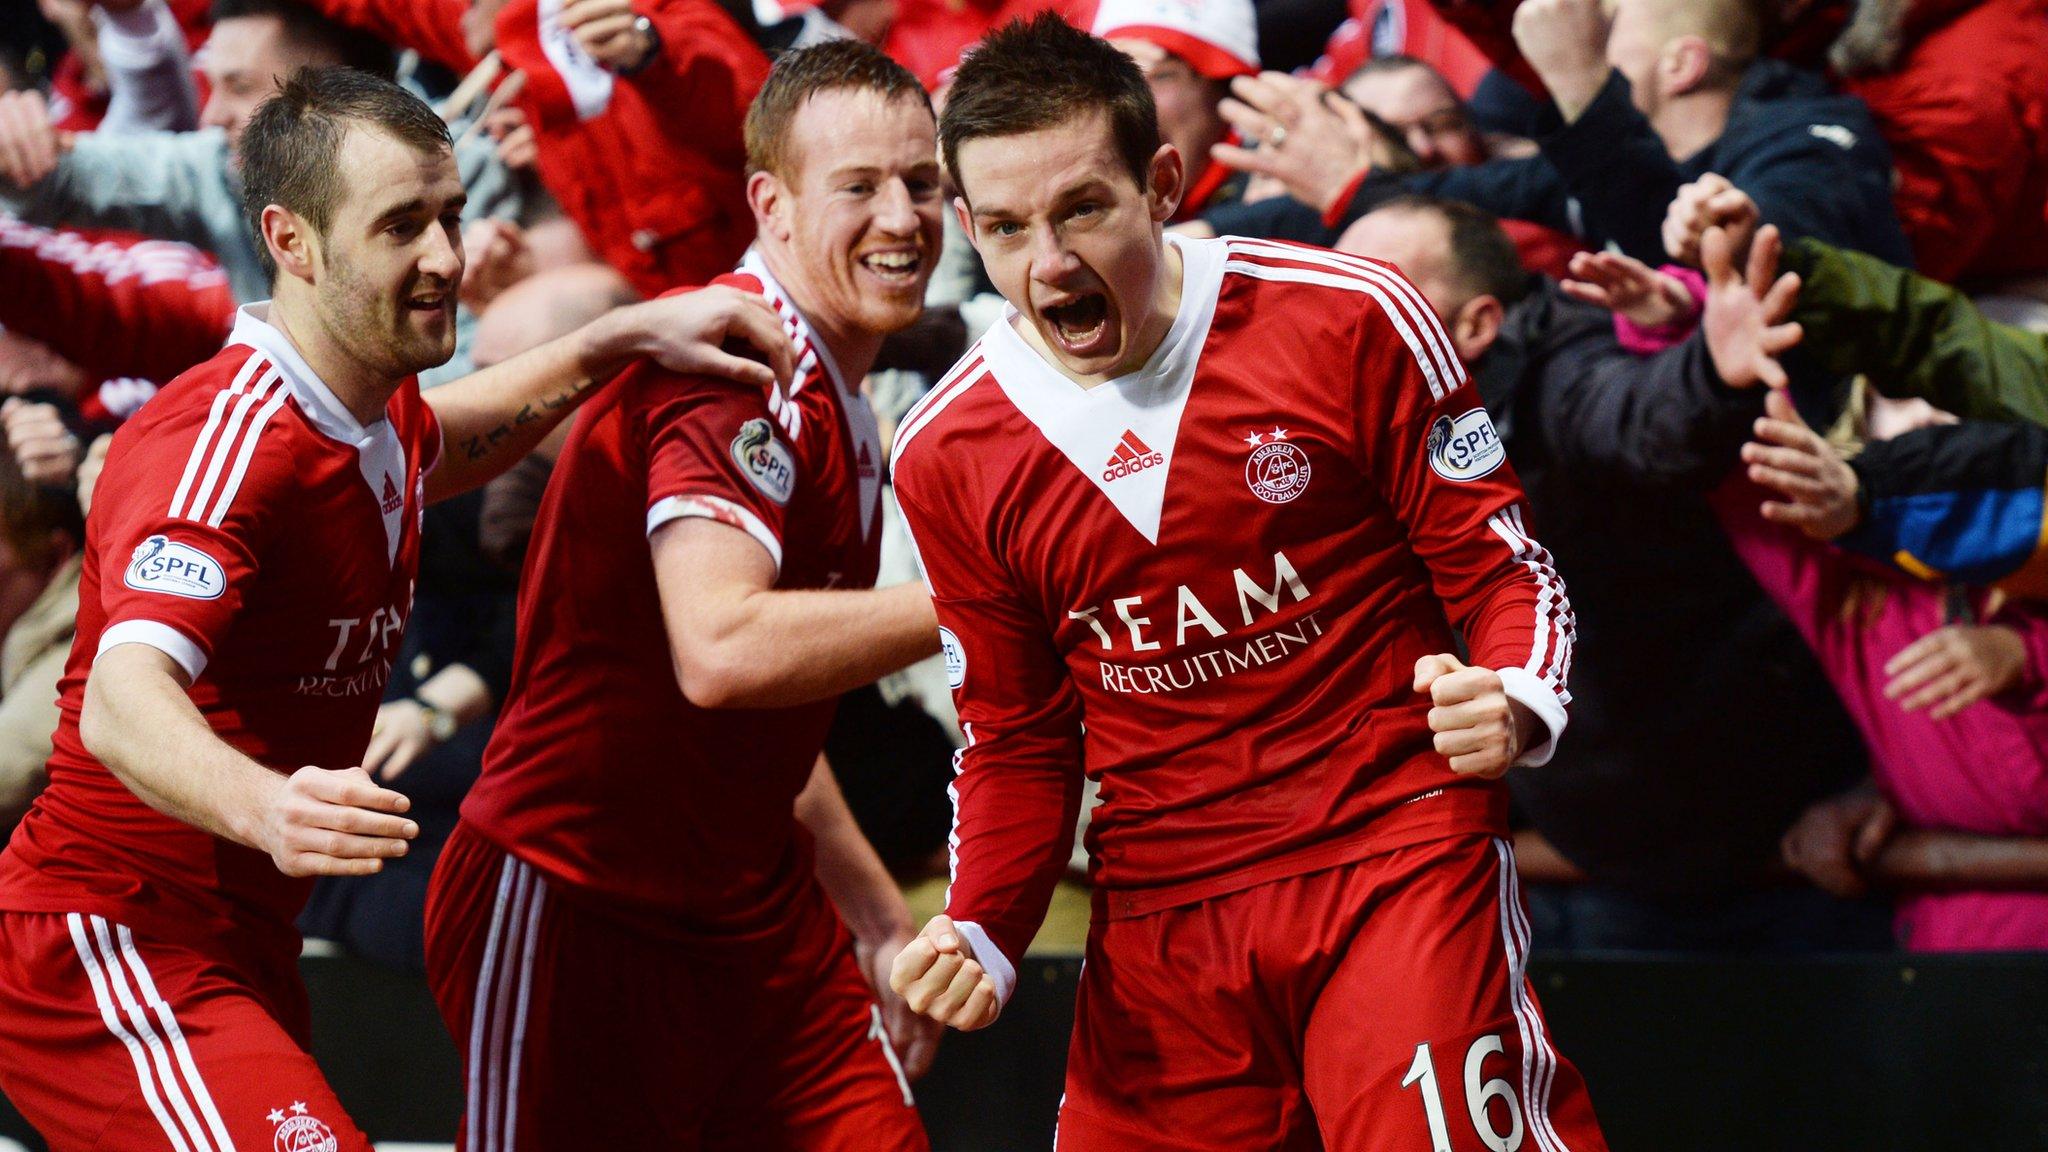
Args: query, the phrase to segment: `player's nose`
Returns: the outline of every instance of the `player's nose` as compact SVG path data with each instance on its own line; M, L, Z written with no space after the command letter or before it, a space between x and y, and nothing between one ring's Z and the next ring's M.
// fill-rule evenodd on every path
M902 237L913 236L919 231L919 220L914 199L904 181L900 179L890 179L882 188L875 199L874 222L876 228L890 235Z

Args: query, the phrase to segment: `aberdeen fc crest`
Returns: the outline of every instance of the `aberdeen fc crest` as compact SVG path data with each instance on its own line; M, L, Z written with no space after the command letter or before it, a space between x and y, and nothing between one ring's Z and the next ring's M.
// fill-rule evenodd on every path
M307 1104L295 1100L288 1111L274 1108L266 1117L275 1127L273 1152L337 1152L339 1145L335 1134L325 1123L307 1114Z
M1311 476L1311 467L1307 456L1299 447L1288 441L1288 430L1276 427L1269 432L1253 432L1244 439L1253 448L1246 466L1246 481L1252 492L1267 503L1282 504L1294 500L1305 491Z

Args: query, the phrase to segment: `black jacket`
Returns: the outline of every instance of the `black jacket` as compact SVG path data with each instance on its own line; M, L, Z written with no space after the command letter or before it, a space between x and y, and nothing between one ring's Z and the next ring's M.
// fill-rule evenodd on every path
M1764 884L1777 866L1779 838L1809 802L1848 787L1867 773L1861 741L1806 646L1726 543L1703 496L1729 468L1761 407L1760 395L1722 386L1698 337L1646 361L1619 348L1609 312L1570 301L1548 284L1510 310L1501 338L1472 373L1531 499L1539 539L1553 552L1578 616L1571 722L1554 762L1508 776L1519 810L1568 857L1600 881L1647 896L1727 895Z
M1721 137L1683 161L1672 161L1663 142L1632 104L1628 83L1615 73L1576 122L1565 126L1552 107L1544 109L1540 155L1427 173L1367 178L1332 230L1312 207L1284 198L1221 208L1204 216L1219 233L1270 236L1331 245L1343 227L1398 194L1419 193L1471 203L1503 218L1533 221L1579 237L1595 248L1611 243L1653 266L1665 262L1660 225L1680 187L1710 172L1725 176L1756 199L1766 222L1776 223L1790 237L1811 236L1908 266L1912 257L1890 196L1893 163L1868 108L1856 97L1832 92L1820 77L1774 60L1761 60L1747 71Z

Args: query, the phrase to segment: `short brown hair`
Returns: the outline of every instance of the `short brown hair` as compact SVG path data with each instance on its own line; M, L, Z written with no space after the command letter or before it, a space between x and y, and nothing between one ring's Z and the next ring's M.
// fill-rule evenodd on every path
M1106 41L1080 30L1049 11L1027 21L1018 19L993 32L963 60L954 78L938 128L945 167L963 196L970 199L956 167L959 147L969 139L1018 135L1049 128L1099 110L1108 116L1118 154L1140 190L1149 187L1152 160L1161 143L1155 104L1143 73L1132 58Z
M821 92L840 89L869 90L888 100L914 99L930 113L930 97L913 73L877 49L854 39L838 39L783 54L778 58L761 90L750 104L743 127L748 170L786 175L790 161L787 136L791 124L806 101Z
M1374 212L1388 211L1432 214L1443 220L1448 230L1450 263L1453 276L1472 296L1491 295L1508 307L1525 298L1534 286L1534 279L1522 263L1517 246L1493 215L1466 202L1418 194L1401 194L1375 207Z
M352 123L380 130L422 152L453 148L446 125L423 101L391 82L354 68L302 68L281 85L279 93L261 104L244 130L239 148L245 214L259 237L258 250L267 273L276 272L262 236L261 213L275 203L302 217L324 238L347 179L339 164L342 143Z

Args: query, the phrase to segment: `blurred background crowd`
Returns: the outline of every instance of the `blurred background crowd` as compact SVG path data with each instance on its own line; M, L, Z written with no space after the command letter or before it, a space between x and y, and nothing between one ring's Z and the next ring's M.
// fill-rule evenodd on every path
M107 436L160 386L219 349L236 306L267 295L255 236L238 206L237 136L253 110L294 68L344 63L399 77L449 119L468 196L459 352L427 385L512 356L620 304L728 271L750 241L740 120L776 52L837 35L878 43L939 96L962 53L996 24L1049 7L1122 45L1147 71L1167 138L1189 159L1190 189L1175 229L1300 240L1398 264L1437 311L1499 428L1578 613L1573 726L1551 765L1512 773L1522 871L1539 949L1755 953L2048 949L2048 329L2048 0L674 0L36 0L11 0L0 66L0 720L0 829L10 828L40 787L75 612L85 518ZM417 606L364 766L413 797L422 843L378 877L324 882L301 924L309 935L394 967L418 969L425 881L479 761L509 675L519 568L559 438L486 490L429 509ZM954 726L942 668L920 667L846 699L827 750L860 824L907 887L944 875ZM954 230L920 325L892 339L865 386L887 429L1002 311L971 248ZM1766 356L1732 365L1708 338L1714 325L1756 324ZM881 582L916 578L898 528Z

